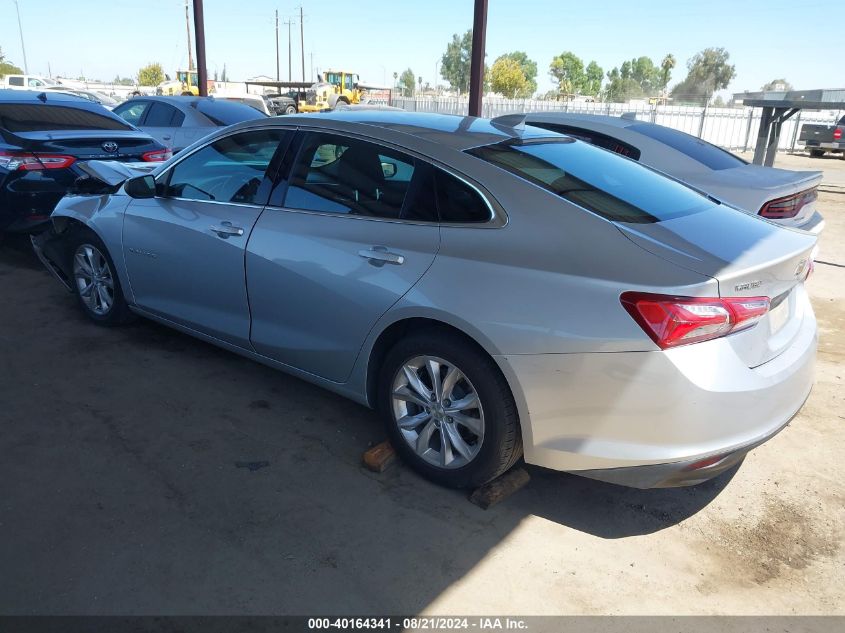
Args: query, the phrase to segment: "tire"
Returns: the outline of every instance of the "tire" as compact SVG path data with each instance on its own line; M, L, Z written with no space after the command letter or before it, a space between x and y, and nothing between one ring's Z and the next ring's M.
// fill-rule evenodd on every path
M104 326L115 326L129 322L133 317L123 294L113 261L105 246L96 234L86 229L81 229L74 232L69 241L67 253L69 260L68 269L71 273L71 281L78 303L86 315L97 324ZM83 291L85 286L91 289L87 292Z
M492 359L481 350L456 333L433 329L418 332L398 342L387 354L379 374L378 391L378 407L391 443L406 463L424 477L443 486L455 488L473 488L488 482L511 468L522 455L522 438L515 402L506 380ZM432 367L440 377L442 398L431 401L432 373ZM413 386L408 371L416 375L422 385ZM474 394L481 406L472 406ZM428 394L430 407L422 407ZM453 408L459 403L470 405L459 409ZM458 397L454 403L447 396ZM402 429L398 421L405 419Z
M286 106L284 113L286 115L292 115L297 113L297 109L295 105L289 104L291 105Z
M818 149L811 149L810 152L810 156L812 157L819 158L824 156L825 152L824 150Z

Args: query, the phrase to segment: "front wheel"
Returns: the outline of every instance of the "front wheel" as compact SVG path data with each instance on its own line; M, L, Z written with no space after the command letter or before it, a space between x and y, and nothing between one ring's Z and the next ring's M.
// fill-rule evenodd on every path
M817 149L813 149L811 150L810 151L810 156L813 157L819 158L824 156L825 152L824 150Z
M389 438L396 450L409 465L428 479L449 487L463 488L480 486L511 468L522 455L522 444L518 416L514 400L506 381L496 365L485 353L458 335L439 331L416 334L399 342L387 355L379 377L380 408Z
M101 325L111 326L124 323L131 319L131 313L123 295L113 262L101 240L92 232L85 230L77 233L71 241L69 251L74 293L82 310L92 320Z
M292 115L297 113L297 109L295 105L290 105L286 106L284 113L286 115Z

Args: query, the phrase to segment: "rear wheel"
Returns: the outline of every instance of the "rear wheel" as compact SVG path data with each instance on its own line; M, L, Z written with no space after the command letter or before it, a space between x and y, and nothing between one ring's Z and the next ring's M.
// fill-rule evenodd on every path
M289 104L291 105L286 106L284 113L286 115L292 115L297 113L297 110L295 105Z
M820 149L811 149L810 152L810 156L820 158L818 157L823 157L825 153L825 151Z
M121 324L130 320L132 315L125 300L113 262L101 240L92 231L80 230L71 241L69 250L70 262L74 292L81 308L90 319L99 324L109 326Z
M420 332L398 343L387 355L380 374L379 406L390 440L397 451L410 466L425 477L442 485L458 488L478 487L508 470L522 455L521 435L516 407L508 385L492 359L460 336L439 331Z

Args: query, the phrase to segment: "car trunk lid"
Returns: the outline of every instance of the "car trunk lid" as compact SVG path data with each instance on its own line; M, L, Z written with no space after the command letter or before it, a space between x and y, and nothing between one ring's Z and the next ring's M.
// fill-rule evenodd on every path
M52 130L54 131L18 132L13 134L28 151L71 155L80 160L94 160L98 159L124 161L141 161L143 154L162 147L148 135L139 131L131 130Z
M767 296L771 302L770 312L754 327L728 337L738 355L751 367L767 362L785 350L798 332L803 314L799 297L803 280L807 277L816 240L814 235L783 228L724 206L718 206L705 211L654 223L629 224L617 222L617 226L626 237L646 250L672 263L716 279L721 297Z

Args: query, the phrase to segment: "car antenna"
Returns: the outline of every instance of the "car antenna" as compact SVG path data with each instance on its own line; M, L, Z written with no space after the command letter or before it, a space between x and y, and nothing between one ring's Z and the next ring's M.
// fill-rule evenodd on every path
M491 119L491 123L503 127L511 128L518 131L523 131L525 127L526 113L518 113L516 114L511 114L499 116Z
M37 99L38 99L41 101L46 103L47 99L47 96L45 92L42 92L37 95Z

